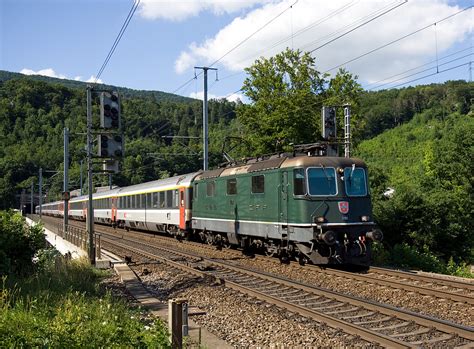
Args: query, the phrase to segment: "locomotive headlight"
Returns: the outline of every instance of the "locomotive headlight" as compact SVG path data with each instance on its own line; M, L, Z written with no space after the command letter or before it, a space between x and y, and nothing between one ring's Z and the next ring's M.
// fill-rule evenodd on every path
M369 231L366 235L367 238L372 240L375 241L382 241L383 239L383 235L382 231L378 229L374 229L373 231Z
M336 243L337 239L337 236L335 232L333 231L327 231L323 233L321 233L318 235L318 239L322 241L328 245L332 245Z
M318 216L320 217L316 217L315 220L316 222L320 223L324 223L326 220L324 216Z
M361 221L364 222L368 222L370 220L370 216L361 216Z

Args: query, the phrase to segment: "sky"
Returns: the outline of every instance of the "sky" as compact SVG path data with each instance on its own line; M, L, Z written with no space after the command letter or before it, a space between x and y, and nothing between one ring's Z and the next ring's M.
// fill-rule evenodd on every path
M99 82L142 90L158 90L195 98L203 98L203 74L195 66L211 66L219 69L208 73L209 98L242 99L241 87L246 76L244 69L260 57L270 57L287 48L309 51L315 59L317 71L334 75L341 66L357 76L359 83L368 90L430 83L456 79L469 80L471 74L469 62L473 61L474 0L284 0L231 0L185 1L141 0L139 5L116 49L100 78ZM0 0L0 69L27 74L37 74L86 81L94 81L133 4L133 0Z

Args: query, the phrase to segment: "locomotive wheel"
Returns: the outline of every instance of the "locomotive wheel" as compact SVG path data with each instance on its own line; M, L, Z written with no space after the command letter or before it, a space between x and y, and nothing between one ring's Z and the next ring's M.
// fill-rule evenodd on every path
M273 257L275 255L275 251L272 251L268 249L264 249L266 250L264 252L267 257Z
M304 254L300 253L296 256L295 255L295 260L299 262L298 263L302 266L304 266L308 261L307 257Z

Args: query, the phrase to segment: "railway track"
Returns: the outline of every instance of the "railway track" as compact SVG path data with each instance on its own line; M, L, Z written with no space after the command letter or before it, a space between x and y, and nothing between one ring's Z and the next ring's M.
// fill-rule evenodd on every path
M153 246L147 243L127 238L119 238L114 234L103 233L101 242L120 249L129 251L148 260L158 260L180 270L204 277L210 277L222 283L227 287L274 305L286 310L342 330L348 333L358 335L368 341L388 347L407 348L425 346L466 348L474 346L474 328L463 326L427 316L351 296L344 295L339 293L248 268L237 267L229 261L215 260L168 248Z
M341 280L341 282L349 282L358 281L392 289L399 289L408 292L415 292L422 295L463 303L470 305L474 305L474 282L445 279L430 275L430 276L407 272L382 268L372 267L366 272L351 272L330 268L322 268L312 265L306 265L304 268L312 272L330 275ZM147 233L134 231L129 233L122 229L114 230L112 227L103 225L96 225L97 231L104 232L119 232L124 236L133 236L154 244L169 241L170 237L155 235L151 235ZM188 241L182 241L183 244L193 248L204 249L214 252L216 251L215 246ZM254 259L267 263L281 263L276 259L258 255ZM225 250L226 254L237 258L241 256L241 252L236 250ZM77 221L71 224L84 228L84 224ZM291 262L295 267L299 267L298 262Z

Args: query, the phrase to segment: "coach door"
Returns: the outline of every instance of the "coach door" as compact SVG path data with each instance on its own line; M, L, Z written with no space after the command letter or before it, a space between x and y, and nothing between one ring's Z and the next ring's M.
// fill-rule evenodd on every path
M179 228L184 230L185 228L186 230L185 211L185 188L183 187L181 188L179 188L179 213L180 219Z
M281 230L285 226L286 231L286 226L288 222L288 171L282 171L280 175L280 179L279 202L279 225Z
M114 222L116 221L117 209L117 202L118 198L116 197L112 197L114 198L111 198L112 203L111 206L111 218L112 222Z

